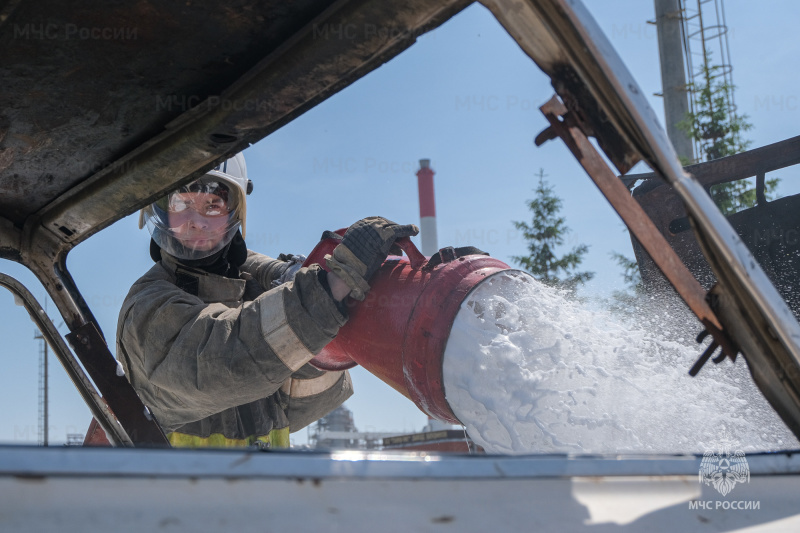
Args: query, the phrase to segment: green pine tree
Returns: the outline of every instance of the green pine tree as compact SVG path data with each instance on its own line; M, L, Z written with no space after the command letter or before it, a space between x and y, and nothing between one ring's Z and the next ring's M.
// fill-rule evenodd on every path
M527 204L532 213L532 223L514 221L515 227L523 232L523 236L527 243L528 255L511 257L513 261L529 272L536 278L544 283L564 289L574 293L578 285L583 284L594 276L594 272L576 272L588 250L588 246L583 244L573 247L571 251L561 256L556 255L557 249L563 246L566 233L570 231L565 222L565 218L558 216L562 203L561 199L554 195L553 189L544 179L544 171L540 168L538 187L533 191L537 194L533 200L529 200Z
M615 290L612 294L609 306L612 311L631 314L630 313L634 311L638 303L645 294L644 287L639 268L637 262L618 252L611 252L611 257L623 270L623 277L626 287L622 290Z
M639 294L643 293L643 284L641 274L639 270L637 262L618 252L613 252L610 254L613 260L623 269L623 278L627 289L631 291L635 294Z
M690 83L688 88L697 95L697 106L677 125L699 146L698 160L710 161L742 152L749 148L751 141L744 139L743 133L752 128L745 115L738 116L728 103L732 100L735 87L726 82L722 76L722 65L711 65L711 56L709 52L701 69L701 83ZM756 205L756 190L753 184L744 180L714 185L710 190L710 195L723 214L729 215ZM774 199L776 189L780 180L775 178L765 181L765 196L767 200Z
M700 152L697 159L710 161L745 151L751 143L743 138L743 133L752 128L745 115L738 116L727 103L732 100L734 87L722 79L722 65L711 65L711 56L709 52L701 68L702 80L699 84L693 82L689 84L689 89L697 95L697 104L693 112L688 113L685 119L677 125L699 144Z
M711 186L710 195L723 214L727 216L746 209L753 207L757 204L757 197L755 185L750 182L753 180L739 180L731 182ZM780 178L771 178L765 180L764 192L766 201L770 201L776 198L776 189L780 181Z

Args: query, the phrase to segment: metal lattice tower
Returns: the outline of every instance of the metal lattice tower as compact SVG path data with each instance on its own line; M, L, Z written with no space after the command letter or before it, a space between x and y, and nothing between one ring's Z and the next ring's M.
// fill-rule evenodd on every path
M48 446L49 442L48 428L49 424L48 393L48 345L40 331L35 330L34 338L40 341L39 358L39 385L38 389L39 393L38 398L39 402L38 417L38 443L42 446Z
M709 73L713 67L715 76L718 76L728 89L725 94L726 115L732 118L736 118L736 107L733 94L732 67L728 42L728 29L725 18L723 0L679 0L682 14L684 52L686 60L687 78L690 83L689 97L691 114L695 114L699 108L697 91L691 89L710 84ZM694 140L694 152L698 159L703 152L699 141Z

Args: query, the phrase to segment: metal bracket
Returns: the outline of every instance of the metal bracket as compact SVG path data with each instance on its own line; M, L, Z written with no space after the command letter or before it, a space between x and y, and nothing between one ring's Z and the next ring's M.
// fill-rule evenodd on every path
M154 417L146 408L126 378L116 374L117 363L94 323L90 322L67 335L68 340L83 365L135 446L169 447L169 442Z
M706 293L674 251L652 221L633 197L625 185L608 166L588 139L587 134L592 129L584 125L575 111L568 111L565 105L555 95L540 108L551 125L536 137L537 146L558 136L562 139L578 161L687 305L705 327L705 334L701 334L700 340L708 334L712 336L713 342L692 370L695 374L716 348L720 346L723 355L735 360L738 348L724 331L720 322L706 300Z

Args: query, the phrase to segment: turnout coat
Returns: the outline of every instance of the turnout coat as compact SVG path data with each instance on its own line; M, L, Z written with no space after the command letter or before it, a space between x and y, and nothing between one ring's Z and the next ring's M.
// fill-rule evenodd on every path
M334 337L347 318L326 289L318 265L300 269L292 281L270 288L285 268L285 262L249 251L238 280L187 267L162 251L162 260L133 285L122 306L117 327L117 357L133 387L158 420L174 446L231 446L267 443L275 448L288 446L288 434L302 428L336 408L352 394L352 384L348 372L323 372L307 363Z

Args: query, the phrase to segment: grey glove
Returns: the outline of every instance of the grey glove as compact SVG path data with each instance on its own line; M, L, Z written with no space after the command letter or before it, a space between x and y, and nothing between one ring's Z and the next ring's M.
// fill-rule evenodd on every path
M286 261L283 271L278 278L272 281L271 286L273 288L281 285L289 281L293 280L295 276L306 260L306 256L301 254L296 255L292 254L280 254L279 259Z
M349 227L339 244L333 249L333 255L325 255L326 263L329 269L340 277L351 289L350 297L362 301L369 290L368 282L384 261L398 238L414 236L420 232L414 224L400 225L381 217L368 217L357 222Z

